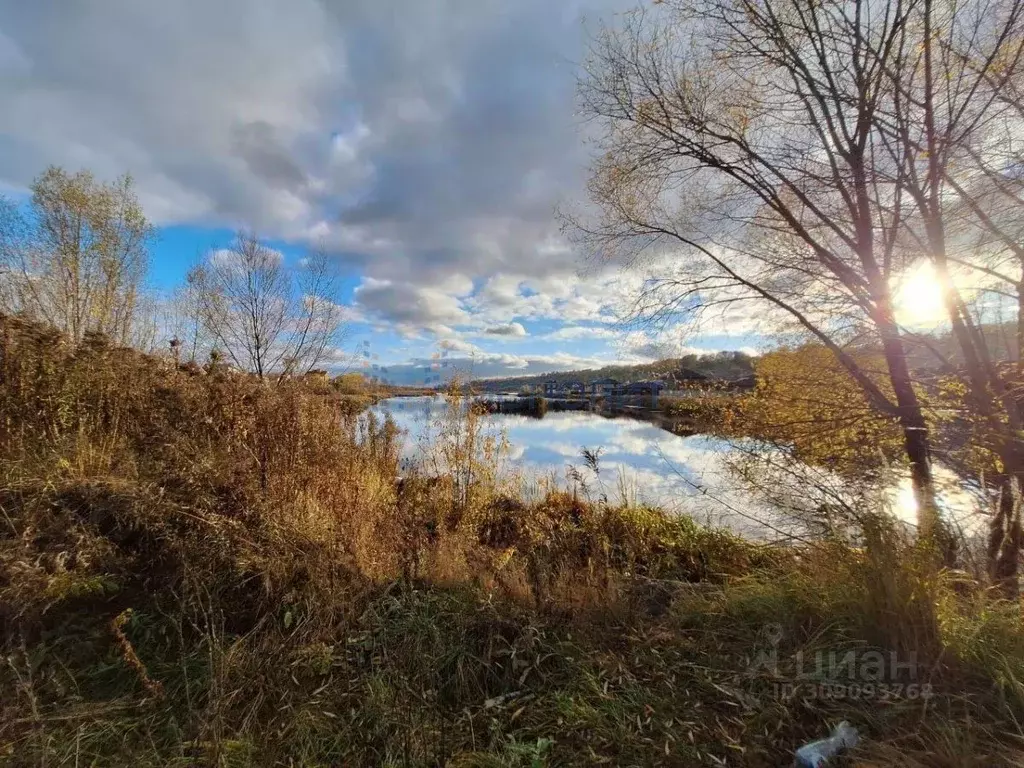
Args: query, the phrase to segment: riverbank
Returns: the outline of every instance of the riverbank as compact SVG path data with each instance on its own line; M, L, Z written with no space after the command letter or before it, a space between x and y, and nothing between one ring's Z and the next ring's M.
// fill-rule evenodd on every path
M0 509L0 622L5 663L0 670L0 756L9 765L722 765L771 766L789 763L794 748L847 718L865 735L857 759L880 765L1008 765L1019 758L1024 707L1024 630L1017 605L995 601L963 576L935 576L895 529L879 528L857 549L834 541L787 546L759 544L651 509L553 489L530 502L509 497L490 479L485 442L459 408L434 440L453 464L442 479L398 470L397 431L387 422L351 414L334 398L298 380L271 387L224 370L190 371L94 340L76 349L38 328L4 320L0 329ZM854 662L815 670L810 660L818 652ZM896 663L879 669L871 650Z

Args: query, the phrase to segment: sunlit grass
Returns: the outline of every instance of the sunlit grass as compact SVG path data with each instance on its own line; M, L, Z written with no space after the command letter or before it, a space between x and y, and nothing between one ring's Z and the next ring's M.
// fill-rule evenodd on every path
M912 544L882 524L859 550L837 541L797 548L757 544L639 504L629 482L607 494L540 483L526 499L496 471L502 436L485 434L471 409L450 408L434 432L432 448L444 472L398 471L398 435L390 423L356 416L347 401L297 382L271 386L223 371L191 372L101 344L71 350L37 328L5 320L0 357L0 473L0 615L4 628L0 691L0 759L12 765L617 765L786 765L794 748L847 718L866 734L859 756L869 765L1008 765L1019 747L1024 651L1019 607L994 600L974 583L927 570ZM784 682L796 653L874 648L916 654L916 670L936 692L929 700L813 700L780 694L775 677L750 667L760 647L776 637Z

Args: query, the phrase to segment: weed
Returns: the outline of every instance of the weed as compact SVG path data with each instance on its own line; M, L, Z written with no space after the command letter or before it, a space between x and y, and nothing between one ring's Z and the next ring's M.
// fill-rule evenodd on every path
M862 549L831 540L797 548L757 544L654 509L548 486L532 502L520 498L496 470L504 447L455 390L436 426L428 462L397 475L400 436L391 424L359 410L348 395L299 379L270 386L214 363L203 370L113 347L97 336L76 347L37 325L0 317L0 622L4 660L0 668L0 760L12 765L310 765L778 765L789 761L793 748L846 718L866 734L857 758L879 765L1007 765L1019 758L1024 701L1024 634L1018 605L994 599L971 580L918 567L914 547L889 526L867 531ZM836 681L798 673L795 658L870 651L914 655L912 670L934 695L927 699L807 697L798 687ZM779 662L770 669L756 663L767 646Z

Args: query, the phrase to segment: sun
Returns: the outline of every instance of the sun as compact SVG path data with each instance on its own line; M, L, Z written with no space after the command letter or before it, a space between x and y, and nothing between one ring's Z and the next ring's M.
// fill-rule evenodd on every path
M946 316L943 289L931 264L925 262L903 276L897 287L894 300L897 321L902 325L913 326L933 325L942 322Z

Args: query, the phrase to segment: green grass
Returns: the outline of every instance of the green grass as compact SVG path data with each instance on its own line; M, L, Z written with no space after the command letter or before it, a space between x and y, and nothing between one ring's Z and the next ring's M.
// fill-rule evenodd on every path
M33 640L28 653L13 652L3 682L19 695L8 703L3 736L11 764L154 765L207 763L221 765L578 765L786 764L792 749L840 719L849 719L865 733L864 758L903 746L899 764L993 765L1015 753L1013 716L1021 710L1008 672L1002 688L959 687L975 673L970 660L953 656L931 678L936 694L928 700L859 701L786 698L769 676L748 674L763 623L782 621L780 656L867 647L856 627L855 607L835 584L824 600L815 596L805 574L780 578L747 577L715 593L680 595L657 617L625 599L616 612L567 620L474 588L444 589L395 584L375 589L347 605L349 615L328 630L312 616L293 623L269 620L240 634L225 630L227 605L196 606L189 595L132 615L125 634L163 693L154 697L119 655L102 623L78 613L73 623L58 623Z

